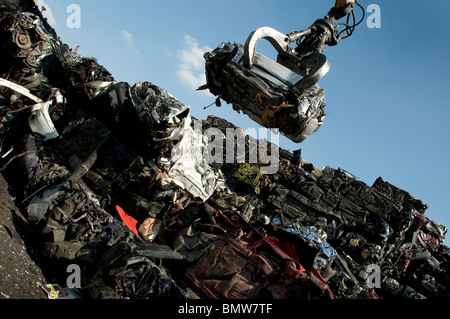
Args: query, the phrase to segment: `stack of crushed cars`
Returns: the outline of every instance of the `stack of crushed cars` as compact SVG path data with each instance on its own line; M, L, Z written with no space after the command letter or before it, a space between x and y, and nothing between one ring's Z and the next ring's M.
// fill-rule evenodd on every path
M425 216L427 205L379 177L371 187L345 170L328 167L319 170L299 157L299 152L292 153L281 149L279 170L275 175L262 174L258 163L216 161L213 165L192 151L206 146L205 130L214 127L224 132L236 126L214 115L200 121L191 116L190 109L165 90L149 82L140 82L133 85L118 81L95 59L82 56L61 41L32 1L1 1L0 13L1 61L0 67L1 171L16 194L16 203L40 236L36 238L44 263L62 283L66 283L68 265L75 264L81 268L81 291L83 298L172 299L295 299L304 298L327 299L449 299L449 248L443 244L447 228ZM244 139L248 150L258 141L248 136ZM368 284L374 272L379 271L379 283Z

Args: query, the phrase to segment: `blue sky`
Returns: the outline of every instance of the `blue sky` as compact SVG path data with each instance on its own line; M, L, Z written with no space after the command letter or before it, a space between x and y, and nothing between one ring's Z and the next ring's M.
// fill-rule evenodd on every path
M326 166L345 169L370 185L379 177L407 191L430 206L426 213L429 218L450 227L450 217L448 201L450 197L450 171L448 167L450 156L450 107L449 103L450 43L448 17L450 2L446 0L359 0L366 11L371 3L380 7L381 28L369 28L366 21L372 13L366 12L366 20L356 29L355 34L335 47L328 47L325 52L331 64L331 70L318 84L327 91L327 117L322 128L301 144L296 144L280 136L280 146L289 150L302 149L303 158L319 168ZM79 45L78 52L85 56L94 57L112 73L116 80L133 84L139 81L149 81L167 90L185 104L191 106L193 116L203 119L210 114L222 117L245 129L259 127L244 115L236 113L225 102L220 109L215 106L202 110L216 99L208 93L195 91L196 87L204 83L203 53L215 48L223 41L244 43L250 32L262 26L269 26L283 33L306 29L317 19L323 17L334 4L335 0L229 0L225 1L203 0L126 1L110 0L38 0L48 7L47 13L62 41L74 48ZM80 7L80 28L70 28L66 21L74 11L66 12L71 3ZM272 57L276 55L269 45L261 41L258 45L257 51ZM356 10L357 18L362 15Z

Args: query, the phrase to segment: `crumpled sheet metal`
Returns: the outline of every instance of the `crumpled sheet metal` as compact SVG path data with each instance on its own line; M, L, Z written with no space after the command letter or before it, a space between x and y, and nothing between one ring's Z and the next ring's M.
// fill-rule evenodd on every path
M311 245L320 248L322 255L326 258L327 262L332 262L337 253L335 249L326 241L327 237L326 232L321 229L318 229L314 226L310 226L304 227L299 224L294 222L289 226L285 228L285 231L298 235L300 237ZM282 224L279 218L275 217L272 221L275 225L281 226Z
M300 267L296 267L295 262L291 259L280 249L267 240L250 242L240 239L232 239L226 238L216 242L207 250L193 267L187 269L186 275L209 297L213 299L255 299L264 298L285 299L297 295L310 295L316 297L322 296L329 287L320 278ZM268 259L267 250L272 250L272 255ZM278 270L277 263L282 264Z
M173 163L168 173L168 179L189 192L194 196L200 198L205 201L214 193L216 186L218 175L207 162L204 155L207 144L207 140L205 136L192 128L189 116L185 121L184 126L173 131L173 136L181 136L181 140L177 142L172 150L171 160Z
M288 138L297 143L301 143L320 128L326 116L324 109L326 105L325 91L316 84L297 95L285 81L284 82L268 73L264 68L253 67L249 70L243 66L244 47L240 44L222 43L214 50L205 54L207 86L211 93L233 105L233 109L239 112L241 111L254 121L264 127L271 128L277 128ZM265 58L269 64L273 62L277 68L286 68L281 65L257 53L256 54L260 59Z
M147 81L140 81L133 86L130 90L130 96L137 113L148 123L152 123L154 125L163 125L169 127L169 132L173 134L171 128L178 127L183 124L183 120L190 115L190 108L179 101L170 93L166 90L155 85ZM168 133L167 138L173 137Z
M271 176L262 174L258 163L207 163L201 155L208 143L199 128L216 128L223 133L227 128L238 129L234 124L214 116L199 121L191 116L190 109L165 90L150 82L142 81L132 86L124 82L116 82L110 73L93 58L84 57L58 40L55 32L45 28L36 30L41 24L34 24L24 29L28 34L46 32L42 54L36 59L33 41L29 49L18 48L12 33L19 30L11 27L22 15L16 9L5 7L0 12L0 47L0 76L42 101L52 101L59 90L64 97L53 104L48 114L59 136L49 139L31 128L28 121L32 107L36 102L5 87L0 91L2 172L14 191L27 219L41 236L37 241L50 272L65 284L67 263L80 265L83 274L81 291L83 298L176 299L202 298L347 299L449 299L449 275L450 249L443 244L448 228L424 215L428 205L379 177L370 187L346 170L327 167L320 170L286 150L279 150L279 171ZM373 269L380 269L379 286L369 287L367 280ZM24 1L26 10L30 10L34 19L43 19L33 1Z

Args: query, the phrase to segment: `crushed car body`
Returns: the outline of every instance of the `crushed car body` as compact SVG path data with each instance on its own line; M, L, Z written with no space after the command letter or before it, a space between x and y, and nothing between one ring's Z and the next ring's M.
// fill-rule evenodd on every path
M244 67L244 46L237 44L223 43L211 53L205 53L207 82L207 86L211 93L233 105L233 109L239 112L241 111L254 121L264 127L271 128L277 128L288 138L297 143L301 143L320 128L326 116L325 109L326 104L325 95L325 90L321 89L318 84L305 88L300 92L292 89L303 78L282 65L260 54L255 51L255 65L248 69ZM268 73L266 69L274 69L279 78Z

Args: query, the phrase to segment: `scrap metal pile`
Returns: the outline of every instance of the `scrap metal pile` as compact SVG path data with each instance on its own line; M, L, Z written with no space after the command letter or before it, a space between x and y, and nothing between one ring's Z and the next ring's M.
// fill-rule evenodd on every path
M21 1L21 6L14 5L14 1L3 2L0 9L1 65L0 111L1 159L2 172L17 194L16 203L41 235L35 242L42 242L42 257L64 286L67 265L74 264L81 266L82 282L80 291L84 298L211 298L218 299L375 298L438 299L449 298L449 248L443 244L447 228L425 216L427 205L379 177L371 187L344 170L327 167L321 170L302 160L299 153L280 150L280 165L277 174L264 175L259 163L218 161L209 163L193 151L207 148L206 130L213 127L225 133L227 128L238 129L230 122L213 116L201 121L190 116L190 109L163 89L149 82L140 82L133 85L118 81L95 59L82 56L62 42L31 1ZM248 159L253 146L261 142L247 136L245 140Z

